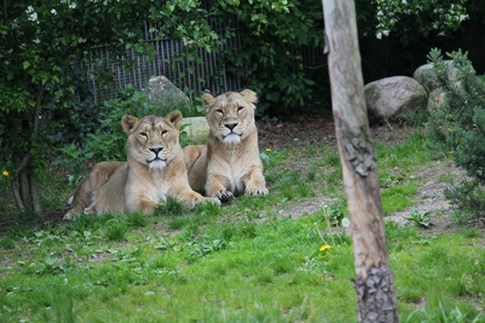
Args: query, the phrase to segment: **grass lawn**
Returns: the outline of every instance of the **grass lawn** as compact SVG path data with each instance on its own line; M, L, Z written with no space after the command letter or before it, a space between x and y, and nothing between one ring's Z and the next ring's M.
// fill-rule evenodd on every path
M191 211L185 210L172 199L149 218L139 214L127 215L84 216L71 223L45 222L41 225L12 225L0 232L0 322L192 322L357 322L357 306L352 280L355 276L351 240L339 223L347 216L338 154L334 145L317 143L310 145L296 145L265 151L266 168L265 173L270 191L268 197L241 197L224 206L202 205ZM427 229L408 221L403 225L387 220L386 231L391 262L396 282L401 322L485 322L485 241L483 228L470 228L453 224ZM421 188L429 179L429 171L438 166L426 146L425 137L419 130L392 143L376 140L383 209L386 216L422 207ZM74 190L59 180L47 192L47 204L58 210L64 207L61 202ZM439 212L427 209L431 222L440 223L440 217L450 218L451 210ZM445 184L460 175L438 173L433 179ZM0 208L6 219L10 209L7 205ZM330 249L319 250L324 243L330 245Z

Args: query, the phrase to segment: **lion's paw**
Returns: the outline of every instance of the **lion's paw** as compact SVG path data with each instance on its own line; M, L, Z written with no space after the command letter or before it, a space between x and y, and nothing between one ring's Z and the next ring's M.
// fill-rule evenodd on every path
M69 211L64 215L63 220L67 221L71 221L74 220L75 216L74 212Z
M215 197L221 202L227 202L233 198L234 197L232 193L230 191L226 190L222 190L218 192Z
M257 187L252 189L246 190L245 195L260 196L269 194L268 193L268 189L265 187Z
M217 205L221 205L221 202L219 198L215 197L216 198L209 198L206 200L209 204L210 203Z

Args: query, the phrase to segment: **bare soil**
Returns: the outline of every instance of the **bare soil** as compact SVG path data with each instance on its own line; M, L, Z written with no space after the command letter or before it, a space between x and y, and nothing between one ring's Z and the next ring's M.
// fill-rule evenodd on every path
M440 180L441 176L449 174L464 174L461 170L455 167L451 161L441 161L437 160L416 172L415 176L423 179L423 184L418 188L418 192L414 199L417 205L402 211L396 212L386 217L386 221L393 221L403 226L411 224L407 220L413 209L428 212L431 220L430 232L438 232L449 231L453 229L453 223L451 206L444 196L443 191L449 184ZM283 121L268 123L259 126L259 133L260 147L274 149L294 145L303 146L321 143L336 146L335 131L333 120L325 117L313 118L305 118L301 117L291 121ZM373 140L377 140L387 145L393 145L406 139L415 129L403 124L377 125L371 127L371 133ZM312 198L296 201L284 209L279 211L279 216L295 218L318 211L326 204L328 205L338 201L330 199L323 196L317 196ZM288 161L288 165L282 165L295 168L294 161ZM297 167L304 167L305 163L300 161Z

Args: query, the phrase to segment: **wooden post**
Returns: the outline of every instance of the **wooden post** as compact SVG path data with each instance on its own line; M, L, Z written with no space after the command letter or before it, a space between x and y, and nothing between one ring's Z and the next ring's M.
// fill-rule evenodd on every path
M359 322L399 322L393 275L388 258L376 165L375 151L370 136L365 100L359 48L358 43L354 0L322 0L324 12L325 29L333 113L335 122L337 142L343 168L343 179L351 220L356 277L354 284L357 293Z

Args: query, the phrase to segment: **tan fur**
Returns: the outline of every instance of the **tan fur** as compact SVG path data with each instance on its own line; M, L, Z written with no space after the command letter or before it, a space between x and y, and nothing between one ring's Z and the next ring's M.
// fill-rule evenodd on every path
M204 197L190 188L187 176L182 149L179 142L179 132L182 121L182 114L178 111L173 111L164 118L152 115L139 119L133 116L125 115L121 121L123 129L128 137L128 155L127 162L103 162L96 164L91 172L83 181L75 194L71 208L65 215L63 219L72 220L77 215L84 212L97 214L110 212L117 213L129 213L139 210L146 214L151 214L158 205L166 200L168 196L175 197L188 207L193 207L195 204L214 199L209 199Z
M235 196L243 194L248 195L266 195L268 192L263 174L263 166L259 156L258 139L254 116L257 99L256 93L247 89L241 92L228 92L215 97L208 93L204 94L202 100L210 129L207 145L189 146L184 148L184 157L190 185L194 190L205 191L207 196L215 197L222 201L226 201ZM233 132L229 129L233 127Z

